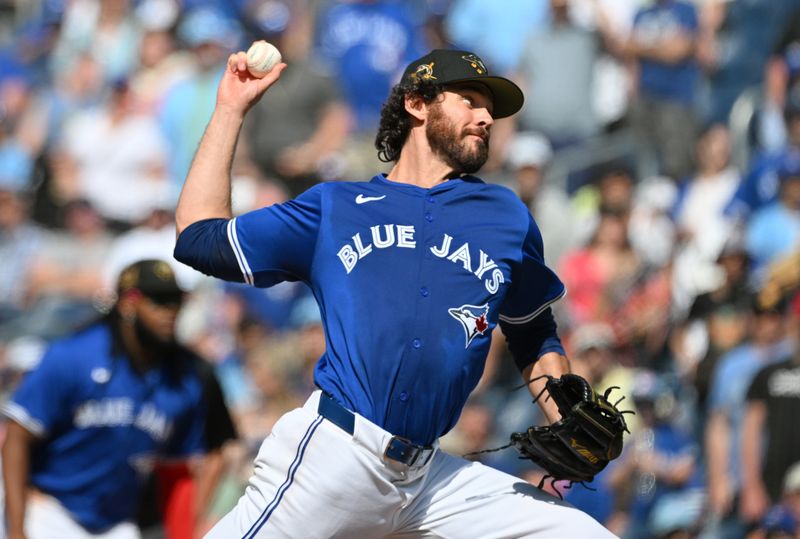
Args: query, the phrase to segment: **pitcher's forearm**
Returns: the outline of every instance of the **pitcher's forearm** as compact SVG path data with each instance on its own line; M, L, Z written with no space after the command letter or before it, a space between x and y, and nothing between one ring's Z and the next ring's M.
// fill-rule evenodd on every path
M568 358L558 353L549 352L543 355L534 363L530 366L523 370L523 377L527 382L543 375L547 375L558 377L571 372L570 365ZM538 402L543 412L549 423L557 422L561 417L556 404L552 399L539 399ZM540 395L546 382L545 378L529 384L528 389L534 397Z
M189 225L200 220L212 218L231 218L231 181L230 174L234 152L244 118L242 113L218 107L214 112L199 145L183 188L176 211L176 222L178 235Z
M286 64L281 62L262 78L254 77L248 70L246 52L240 51L230 55L217 90L216 106L196 153L185 182L176 211L176 225L178 235L190 225L200 220L231 217L231 180L230 175L234 152L245 114L278 79Z
M31 434L16 422L10 421L2 451L3 484L5 491L5 516L7 537L23 537L30 463L30 451L33 438Z

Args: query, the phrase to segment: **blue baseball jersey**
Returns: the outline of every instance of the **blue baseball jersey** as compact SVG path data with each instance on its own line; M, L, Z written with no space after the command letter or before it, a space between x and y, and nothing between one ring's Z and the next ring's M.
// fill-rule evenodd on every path
M328 347L315 369L315 383L344 405L392 433L427 446L453 427L470 392L474 389L482 373L493 329L500 320L523 328L565 293L564 285L543 262L541 234L528 211L511 190L468 176L450 180L429 189L391 181L379 174L369 182L334 182L319 184L292 201L247 213L227 222L227 237L244 281L263 288L288 279L308 282L320 306ZM199 261L202 252L219 251L221 247L190 239L189 226L177 241L176 257L211 274L233 279L233 272L219 263L214 269Z
M58 499L80 524L90 531L100 531L135 517L141 484L158 456L183 457L203 451L204 417L201 382L190 366L187 352L180 352L177 357L165 358L160 367L143 374L137 373L115 343L109 323L98 323L74 335L53 343L48 349L39 366L25 377L10 401L4 406L3 413L40 438L31 455L30 483Z

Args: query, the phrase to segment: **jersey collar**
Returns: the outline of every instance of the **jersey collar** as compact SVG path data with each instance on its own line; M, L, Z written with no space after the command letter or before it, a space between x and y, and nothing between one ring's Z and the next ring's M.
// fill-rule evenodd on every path
M404 191L410 194L415 194L422 196L433 193L439 193L448 191L458 188L467 184L485 184L483 180L475 176L467 175L451 179L428 189L414 185L392 181L387 178L385 173L379 173L372 178L371 183L375 183L384 185Z

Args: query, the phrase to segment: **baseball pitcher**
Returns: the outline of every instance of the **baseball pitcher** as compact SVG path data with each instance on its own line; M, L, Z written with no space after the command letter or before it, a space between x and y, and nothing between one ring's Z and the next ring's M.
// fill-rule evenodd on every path
M330 182L317 185L293 200L232 218L230 202L230 168L239 131L248 108L278 79L287 64L281 63L261 79L248 74L244 51L232 55L218 90L217 104L185 183L176 214L178 235L175 258L208 274L264 288L288 279L305 281L312 289L323 315L327 349L315 367L316 390L303 407L283 415L261 447L251 479L237 506L207 535L213 538L376 538L387 537L510 538L600 538L613 536L587 515L515 477L440 451L437 440L455 425L466 400L482 375L493 329L500 324L523 377L534 396L548 392L559 397L537 399L551 424L511 438L522 454L546 465L557 457L568 479L572 457L585 464L575 480L588 478L618 453L622 431L615 410L572 374L558 336L550 305L564 295L565 287L543 261L541 232L526 208L511 191L473 176L486 161L493 122L520 110L524 94L513 82L490 74L480 57L466 51L436 50L410 64L384 106L375 145L382 160L393 164L390 171L363 182Z

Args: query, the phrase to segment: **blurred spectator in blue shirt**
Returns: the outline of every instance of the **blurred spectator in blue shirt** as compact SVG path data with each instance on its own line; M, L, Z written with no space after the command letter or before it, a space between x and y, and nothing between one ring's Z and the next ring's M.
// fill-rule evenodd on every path
M787 136L791 139L790 128L782 122L781 111L791 108L800 109L800 9L793 0L787 0L795 10L785 18L785 22L779 26L775 25L769 29L778 37L766 66L763 84L764 100L762 110L759 111L758 142L768 152L778 151L787 144ZM783 30L775 34L776 27ZM769 7L774 9L771 1Z
M206 8L202 8L185 14L178 26L178 37L194 54L196 71L194 75L178 83L168 92L160 112L161 124L170 146L168 169L175 201L185 178L197 147L213 110L218 82L222 75L228 55L239 46L240 28L237 22L216 11Z
M759 210L753 215L746 228L746 243L747 249L755 264L755 271L763 270L772 262L800 248L800 153L795 153L785 158L778 172L780 182L779 199L771 204Z
M8 182L16 182L20 188L30 186L33 164L40 146L31 132L29 122L32 99L32 83L30 70L13 57L12 51L0 51L0 175Z
M364 179L387 166L378 159L374 143L374 136L384 99L390 89L399 79L402 71L407 64L427 51L425 40L425 10L408 2L397 0L332 0L319 10L316 21L315 55L324 67L330 71L338 85L350 117L350 133L338 151L326 158L319 172L325 178Z
M736 511L741 481L741 436L747 391L751 382L761 368L784 359L791 353L792 345L787 339L787 327L784 309L780 304L765 305L755 300L752 311L749 339L722 357L713 373L709 401L709 412L705 435L707 482L709 497L708 526L714 526L712 537L723 539L737 539L743 536L744 528Z
M751 217L752 213L775 201L778 197L780 183L778 173L785 160L793 154L800 154L800 100L796 106L790 103L784 112L784 116L787 133L786 145L776 150L763 150L756 155L751 166L730 203L725 210L726 214L740 221L745 221Z
M776 30L783 26L789 7L795 0L754 0L744 1L712 0L702 3L700 9L700 23L701 29L697 52L698 59L707 72L709 91L708 102L705 113L706 120L712 122L726 122L734 102L745 90L761 85L764 79L764 68L775 44Z
M613 470L610 481L620 492L630 488L630 520L624 538L643 539L653 536L650 529L654 509L665 496L678 494L685 495L702 485L699 469L699 451L695 441L675 424L676 402L674 392L662 376L652 371L642 370L635 375L633 383L633 398L640 424L626 445L623 453ZM695 518L701 516L696 511Z
M687 105L692 104L695 96L695 85L698 79L699 72L692 55L698 27L697 13L692 4L673 0L657 0L653 6L640 10L635 17L631 45L633 54L639 59L640 73L640 89L645 96L677 102Z
M422 21L412 17L404 2L393 0L341 0L331 2L329 7L323 11L317 25L318 31L318 53L323 61L332 67L342 88L345 100L355 115L356 130L372 132L377 125L384 99L406 65L426 52L421 36Z
M789 19L768 63L764 83L764 103L757 115L757 136L758 152L753 159L749 172L727 211L732 216L745 220L755 211L776 199L778 195L778 183L777 171L788 154L800 152L800 7Z
M654 152L658 163L658 171L674 179L681 179L691 172L693 154L697 128L694 107L699 71L694 55L698 28L697 12L693 4L675 0L655 0L651 6L641 9L635 17L631 36L623 48L624 53L635 61L638 69L638 96L635 104L633 119L645 151Z
M547 0L506 0L501 4L478 0L455 0L451 6L445 21L445 28L456 47L476 51L499 74L512 72L518 66L524 46L531 33L543 28L549 17Z

